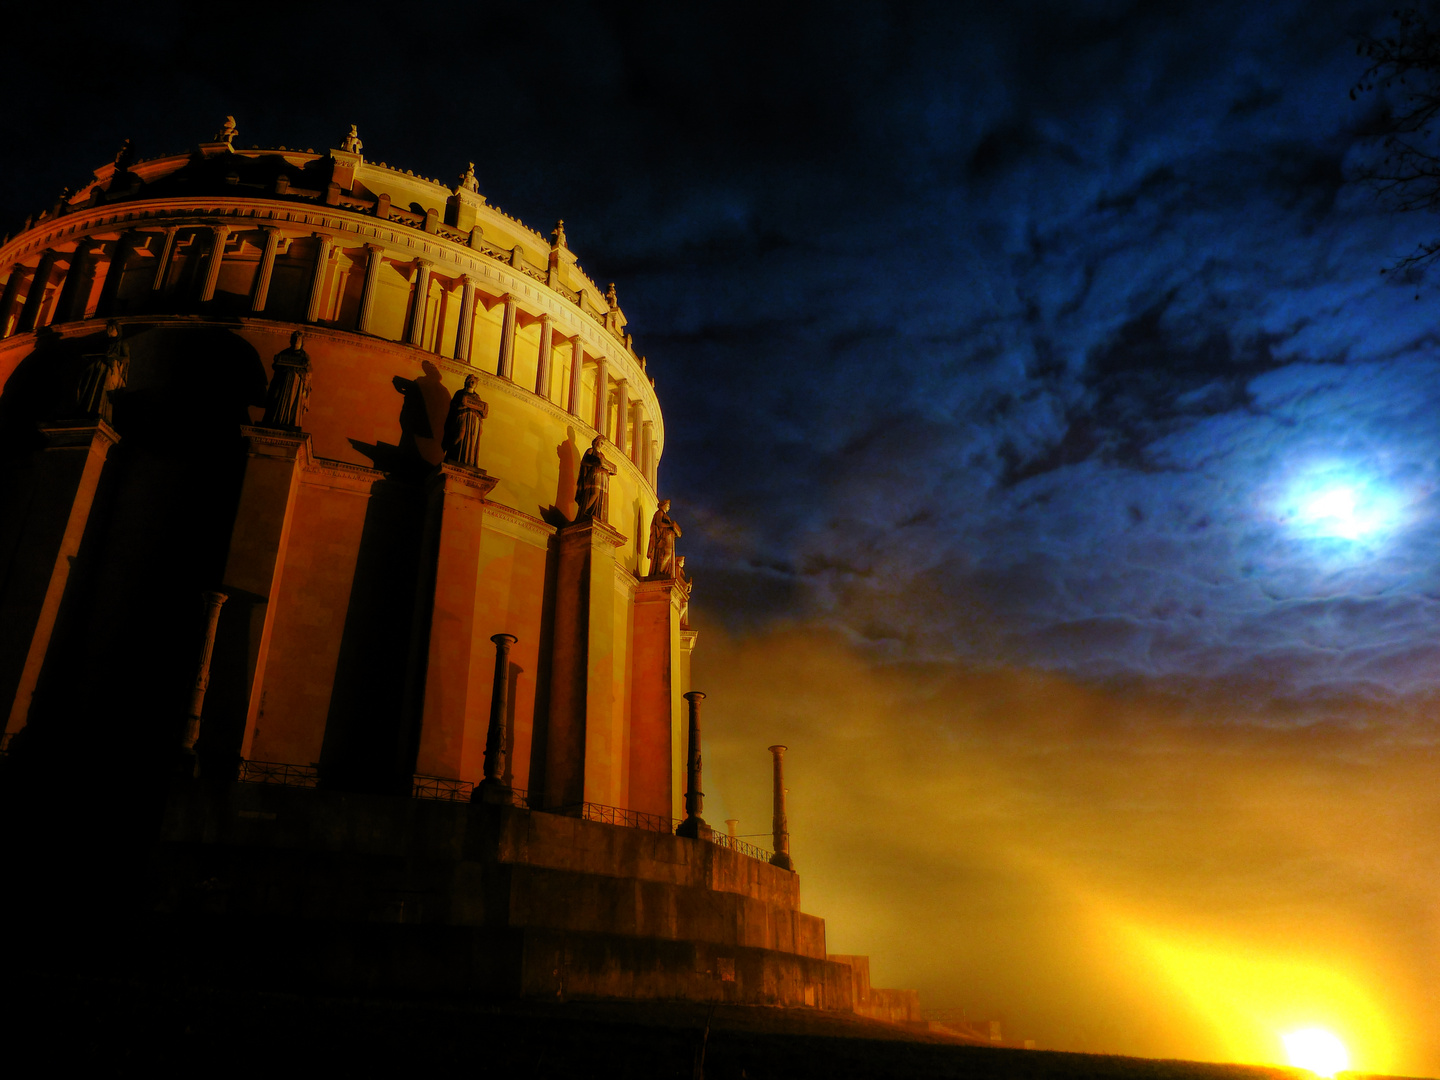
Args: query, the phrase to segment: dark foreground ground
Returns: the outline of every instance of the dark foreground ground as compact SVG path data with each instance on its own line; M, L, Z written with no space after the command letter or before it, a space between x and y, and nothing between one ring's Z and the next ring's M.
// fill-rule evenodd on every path
M156 1075L195 1071L294 1074L298 1072L525 1078L696 1078L703 1043L703 1075L711 1080L898 1077L1049 1078L1114 1077L1129 1080L1242 1080L1307 1076L1290 1070L972 1046L844 1016L736 1006L707 1007L680 1004L408 1002L331 998L31 974L18 977L13 969L4 979L4 1021L7 1059L45 1061L48 1075L76 1065Z

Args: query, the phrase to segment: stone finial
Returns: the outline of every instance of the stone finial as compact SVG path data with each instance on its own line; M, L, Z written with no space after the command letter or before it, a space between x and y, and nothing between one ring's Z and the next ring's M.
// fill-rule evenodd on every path
M471 192L478 192L478 182L475 175L474 166L474 162L468 162L466 172L461 176L457 190L465 190Z
M551 242L552 250L557 250L566 248L567 244L567 240L564 228L564 221L561 219L557 221L556 226L551 235Z
M363 148L363 144L358 135L357 125L351 124L349 127L349 132L342 139L341 146L341 150L347 153L359 154Z
M123 141L114 158L114 168L116 172L122 172L127 170L132 162L134 153L132 139L127 138Z
M227 115L221 130L214 136L214 141L218 143L224 143L229 147L233 148L233 140L238 136L238 130L233 116Z
M612 281L608 286L605 297L611 311L618 309L618 300L614 283Z

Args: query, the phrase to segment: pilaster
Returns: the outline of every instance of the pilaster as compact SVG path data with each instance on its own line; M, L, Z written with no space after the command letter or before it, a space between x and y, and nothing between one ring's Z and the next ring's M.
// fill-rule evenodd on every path
M413 655L420 661L411 672L417 718L410 726L415 774L453 778L462 777L462 756L467 741L485 742L487 718L471 708L472 701L482 700L491 674L486 659L485 637L476 623L477 590L479 585L485 500L499 480L479 469L444 462L427 480L425 551L429 573L422 574L417 600L416 637Z
M276 603L302 470L311 459L309 434L255 426L241 427L246 444L245 470L220 589L230 597L217 646L220 653L201 743L202 755L215 759L249 757L263 698L265 672L276 613Z
M551 666L550 710L546 748L544 806L553 808L576 807L587 800L614 804L610 780L616 755L622 751L613 735L615 715L614 672L616 583L616 551L627 539L602 521L584 519L559 530Z
M0 700L13 701L4 730L11 734L25 726L36 685L45 660L74 559L78 554L108 451L120 438L105 421L88 420L42 425L45 446L40 453L30 501L0 596Z
M688 688L682 685L680 619L684 598L684 588L672 579L638 582L633 610L629 785L629 809L667 817L673 814L675 794L673 766L679 750L683 718L682 693Z

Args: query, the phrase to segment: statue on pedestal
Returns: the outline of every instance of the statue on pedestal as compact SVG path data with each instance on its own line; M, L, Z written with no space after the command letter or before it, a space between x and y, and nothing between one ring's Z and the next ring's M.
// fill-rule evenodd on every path
M357 125L350 125L348 134L343 137L341 148L343 152L359 154L362 150L363 144L358 135Z
M442 443L446 461L471 468L478 468L479 444L484 420L488 415L488 405L473 391L479 380L473 374L465 377L464 386L453 395L446 421Z
M680 527L668 513L672 502L668 499L662 499L652 518L646 555L650 560L650 579L672 579L677 577L675 559L675 540L682 535Z
M608 487L609 477L616 474L617 468L606 460L600 449L602 437L597 435L582 458L579 469L577 491L577 511L576 520L597 519L608 524Z
M93 354L81 374L77 388L77 403L83 415L112 423L113 412L112 392L125 389L130 359L128 347L121 339L120 323L112 319L106 324L107 346L105 354Z
M269 387L262 426L299 431L308 403L311 370L308 355L303 348L303 334L298 331L292 334L290 347L276 355L272 362L273 374Z
M455 191L464 190L477 193L479 189L474 169L474 162L468 163L466 172L460 178L459 185Z

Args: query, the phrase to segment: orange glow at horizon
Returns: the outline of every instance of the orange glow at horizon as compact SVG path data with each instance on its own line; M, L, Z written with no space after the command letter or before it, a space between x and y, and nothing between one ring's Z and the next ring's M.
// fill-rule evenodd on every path
M1374 715L1350 729L1317 730L1203 722L1167 711L1167 703L1106 695L1051 676L1025 671L951 672L875 664L835 636L798 628L740 639L703 627L694 684L707 692L706 817L740 819L740 833L761 833L769 824L768 744L786 742L790 829L805 910L825 918L829 952L869 954L875 985L920 989L923 1007L964 1007L969 1016L1002 1018L1006 1040L1036 1039L1042 1048L1276 1065L1287 1062L1284 1034L1320 1026L1349 1048L1353 1070L1440 1076L1440 1034L1431 1022L1440 938L1434 883L1439 869L1440 752Z

